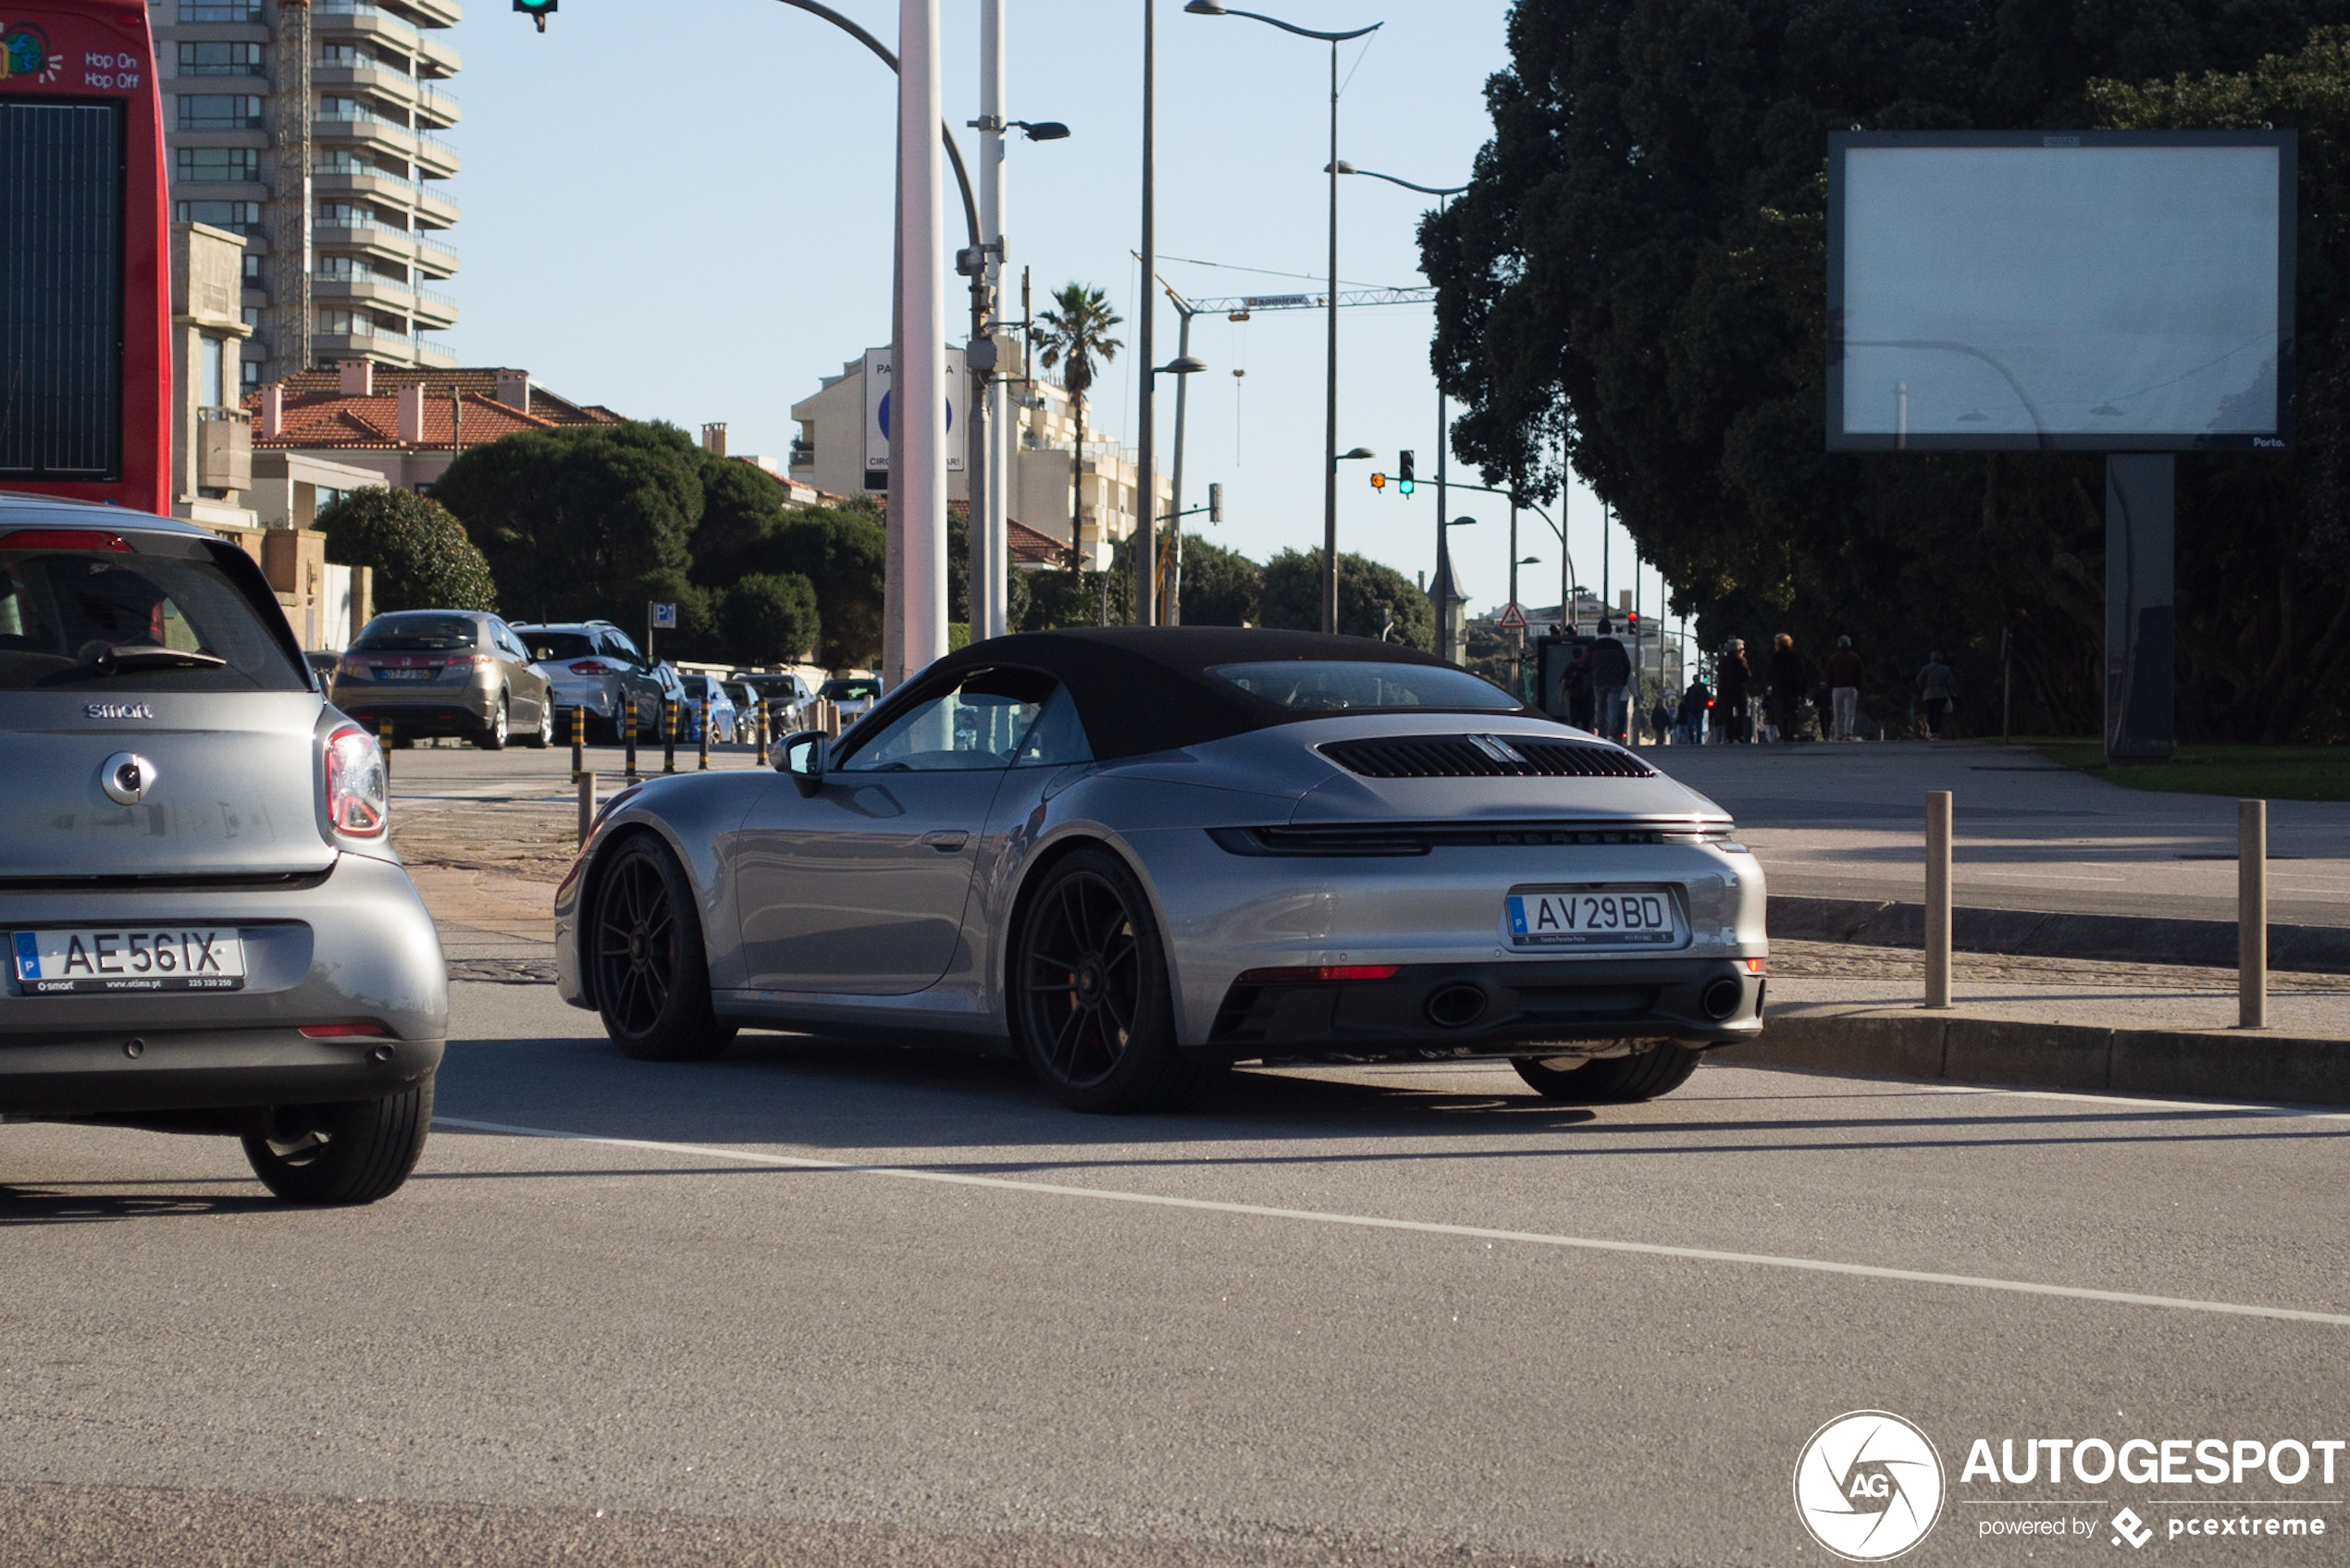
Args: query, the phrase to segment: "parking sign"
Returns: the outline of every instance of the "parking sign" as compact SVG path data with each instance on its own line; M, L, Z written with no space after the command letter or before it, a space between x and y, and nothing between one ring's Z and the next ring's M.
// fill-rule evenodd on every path
M649 606L651 616L651 624L657 629L674 629L677 624L676 605L673 602L652 602Z

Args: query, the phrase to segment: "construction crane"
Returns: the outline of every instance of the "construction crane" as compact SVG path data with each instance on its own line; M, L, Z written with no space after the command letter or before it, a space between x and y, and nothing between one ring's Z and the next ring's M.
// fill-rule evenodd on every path
M1324 308L1330 297L1326 292L1256 295L1191 302L1191 311L1200 314L1226 314L1231 320L1244 321L1255 311ZM1431 287L1342 290L1336 299L1341 307L1429 303L1436 299L1436 290Z

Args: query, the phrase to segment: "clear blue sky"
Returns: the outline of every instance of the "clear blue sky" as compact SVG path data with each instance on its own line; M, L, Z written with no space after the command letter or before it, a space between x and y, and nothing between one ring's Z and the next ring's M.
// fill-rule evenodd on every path
M465 313L451 343L466 363L520 365L565 396L686 426L727 421L733 451L782 456L793 433L788 406L888 333L894 80L863 48L811 15L765 0L567 0L543 36L497 0L475 0L452 40L463 53L462 273L451 287ZM1317 274L1325 261L1328 47L1245 19L1184 15L1180 0L1158 0L1158 228L1160 253L1267 270L1244 273L1162 260L1162 275L1194 299L1314 288L1270 273ZM1032 266L1039 294L1070 279L1102 286L1126 318L1129 349L1096 385L1095 419L1133 442L1142 0L1008 0L1010 117L1069 122L1069 141L1012 144L1007 226L1012 265ZM1321 538L1324 337L1320 314L1199 318L1185 481L1190 499L1223 481L1228 520L1206 533L1259 558ZM1347 161L1434 186L1462 182L1490 130L1481 86L1504 62L1505 0L1265 0L1254 8L1327 30L1386 22L1368 41L1342 46L1341 149ZM1370 446L1379 461L1342 465L1341 543L1412 574L1433 567L1434 495L1375 495L1367 475L1409 446L1430 475L1437 436L1425 305L1342 313L1341 447ZM1419 285L1414 229L1427 199L1359 178L1342 184L1341 277L1372 284ZM1453 509L1481 520L1454 537L1460 574L1475 604L1497 604L1506 585L1506 506L1494 497L1460 495ZM949 118L975 158L978 18L976 0L942 0ZM1530 515L1520 537L1528 602L1556 600L1558 545ZM1600 507L1579 489L1567 505L1580 581L1599 585ZM887 0L833 1L894 46L897 7ZM1172 384L1162 380L1161 453L1171 440ZM1161 356L1172 358L1177 318L1160 306ZM1617 531L1614 583L1627 586L1628 544ZM1652 611L1657 578L1646 573L1640 597Z

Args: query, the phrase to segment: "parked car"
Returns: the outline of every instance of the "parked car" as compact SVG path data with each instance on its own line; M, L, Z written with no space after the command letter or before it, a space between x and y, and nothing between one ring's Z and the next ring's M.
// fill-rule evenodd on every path
M1367 639L1267 630L1179 627L1039 632L983 641L937 661L838 739L801 732L776 747L784 782L753 769L657 778L615 796L555 895L556 985L628 1055L669 1061L715 1056L743 1026L898 1041L919 1036L1021 1054L1045 1089L1076 1109L1132 1111L1178 1102L1219 1066L1246 1061L1504 1057L1540 1095L1573 1104L1650 1099L1684 1083L1703 1050L1749 1039L1762 1029L1766 952L1764 876L1721 809L1625 749L1554 722L1497 687L1427 654Z
M0 995L0 1119L56 1119L239 1137L255 1173L281 1199L312 1204L372 1203L402 1185L425 1144L448 1026L447 970L432 921L389 842L385 763L374 735L326 702L262 571L237 548L184 522L105 507L0 495L0 756L6 758L8 810L0 814L0 929L7 945L5 995Z
M685 699L685 689L678 674L668 663L649 661L621 628L605 620L575 623L526 624L516 628L538 670L552 683L559 734L568 740L575 710L585 710L591 738L616 743L632 699L639 739L658 739L664 701Z
M768 731L771 738L805 726L807 708L814 694L808 682L796 673L765 671L736 671L728 679L741 684L767 706Z
M870 712L884 693L884 683L879 676L850 676L829 679L819 689L816 695L835 703L843 730Z
M710 724L712 744L730 744L736 740L738 712L723 682L703 673L690 673L681 675L686 704L681 722L681 739L699 745L701 738L705 715Z
M484 749L500 750L513 737L532 747L546 747L555 735L555 706L550 684L534 665L519 636L501 618L489 612L433 610L388 612L370 620L340 661L330 690L334 705L372 730L390 721L396 745L419 735L461 735Z

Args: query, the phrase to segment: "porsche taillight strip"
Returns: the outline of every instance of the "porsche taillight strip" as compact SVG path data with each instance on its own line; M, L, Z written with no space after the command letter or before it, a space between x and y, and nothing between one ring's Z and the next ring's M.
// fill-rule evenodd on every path
M1626 751L1608 745L1548 739L1517 735L1462 735L1379 738L1328 742L1317 748L1325 757L1360 776L1382 779L1544 777L1649 778L1657 771Z
M1532 847L1718 844L1729 841L1732 829L1723 824L1661 824L1636 822L1523 823L1472 827L1449 824L1398 824L1268 825L1208 829L1209 836L1230 854L1251 857L1423 857L1438 847Z

